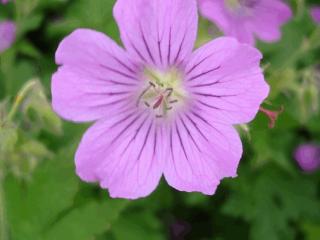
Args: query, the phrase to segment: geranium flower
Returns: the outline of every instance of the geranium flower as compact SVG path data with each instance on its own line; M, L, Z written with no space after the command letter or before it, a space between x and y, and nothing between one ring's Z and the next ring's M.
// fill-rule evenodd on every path
M2 21L4 22L0 22L0 53L4 51L10 47L14 41L16 36L16 26L13 22L9 21Z
M320 6L315 6L310 9L310 13L313 19L316 23L320 23Z
M273 42L279 40L281 37L281 31L280 27L290 19L292 14L290 8L280 0L199 0L199 8L202 15L211 21L217 24L217 25L225 35L235 37L241 42L253 45L256 37L265 42Z
M299 145L295 151L294 156L297 162L302 169L307 172L311 172L314 171L320 167L320 146L315 144L307 143L309 144L305 144Z
M250 121L255 117L261 103L268 94L269 88L265 81L259 64L262 56L255 48L241 44L233 38L220 38L210 42L192 53L197 31L197 9L196 0L118 0L114 8L114 15L119 27L124 49L102 33L87 29L78 29L65 38L60 44L56 53L56 63L61 65L52 78L52 102L54 110L64 118L77 122L95 121L92 127L88 129L82 139L75 156L77 173L83 181L93 182L98 181L101 187L109 190L111 196L133 199L146 196L155 189L162 175L172 187L182 191L197 191L206 194L213 194L222 177L236 177L237 167L242 154L241 140L233 125Z

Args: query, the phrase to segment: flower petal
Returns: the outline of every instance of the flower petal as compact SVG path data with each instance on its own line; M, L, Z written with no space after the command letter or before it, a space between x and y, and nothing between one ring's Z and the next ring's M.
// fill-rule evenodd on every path
M292 14L291 9L284 3L280 0L268 0L250 1L245 1L241 4L246 5L237 10L228 9L226 2L223 0L199 0L199 8L202 15L218 25L219 28L223 31L225 35L237 38L240 42L254 45L255 41L254 36L255 35L262 40L269 42L278 40L281 36L280 26L291 18Z
M162 174L163 167L161 162L162 156L161 144L162 131L150 117L146 112L136 112L136 108L97 122L87 131L82 140L76 154L76 170L81 179L85 181L99 181L101 186L108 189L112 197L117 197L133 199L146 196L155 189Z
M127 50L135 57L152 66L158 66L165 68L179 62L191 53L196 38L197 28L197 9L195 0L118 0L114 9L114 14L119 26L122 40Z
M84 29L80 29L73 32L62 41L56 53L56 63L62 65L52 77L52 102L54 110L64 118L75 121L92 121L111 114L122 107L132 103L132 94L137 87L139 83L137 79L137 68L127 56L123 49L102 33L91 30Z
M239 136L232 126L228 126L221 124L213 124L202 115L201 111L194 109L189 113L180 117L167 133L168 137L167 157L164 173L166 179L171 186L179 190L190 192L194 191L201 192L208 195L213 195L222 178L227 177L235 177L238 164L242 154L242 145Z
M259 66L262 57L260 52L254 48L246 44L242 44L231 38L223 37L210 42L196 51L189 60L186 67L186 84L193 96L194 104L206 114L208 114L212 120L217 123L223 123L236 124L250 122L255 116L261 103L267 96L269 91L269 87L264 80L261 68Z
M320 22L320 6L315 6L310 9L310 13L314 21L319 24Z
M199 0L199 9L202 15L211 21L214 22L225 35L237 38L240 42L249 44L254 46L255 41L254 36L252 31L249 27L247 23L248 17L239 16L231 11L227 8L224 0Z
M0 53L4 51L10 47L15 40L16 36L16 26L14 22L10 21L2 21L4 22L0 22Z
M303 170L308 172L312 172L316 170L320 167L320 146L312 143L304 143L306 144L302 144L297 147L294 153L294 156L299 165Z
M270 42L276 41L280 39L281 35L281 26L285 23L291 18L292 14L291 9L286 4L281 1L277 0L261 0L254 9L255 13L252 20L250 22L251 28L253 32L257 35L257 37L265 41Z
M230 18L232 17L228 11L227 10L225 6L224 0L198 0L199 4L199 10L202 16L217 24L219 28L223 31L230 28Z

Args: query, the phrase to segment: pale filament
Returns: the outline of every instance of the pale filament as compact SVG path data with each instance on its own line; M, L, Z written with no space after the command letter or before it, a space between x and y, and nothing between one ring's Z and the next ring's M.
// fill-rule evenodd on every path
M167 112L173 109L172 105L178 102L178 99L172 99L172 94L174 90L173 88L167 88L163 89L163 87L156 83L149 81L149 86L145 88L139 96L138 98L137 105L138 105L143 101L144 105L149 108L152 108L153 110L157 110L160 112L155 116L158 118L166 117L165 116ZM147 93L154 93L155 96L153 98L153 103L151 103L147 100L143 100L143 98Z

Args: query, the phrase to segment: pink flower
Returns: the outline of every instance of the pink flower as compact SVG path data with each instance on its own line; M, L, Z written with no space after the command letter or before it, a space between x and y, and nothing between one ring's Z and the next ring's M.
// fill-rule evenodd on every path
M10 21L2 21L4 22L0 22L0 53L4 51L10 47L14 41L16 36L16 27L14 23Z
M119 27L124 49L102 33L86 29L78 29L65 38L60 44L56 53L56 61L60 66L52 78L52 102L54 110L64 118L76 122L96 121L82 138L75 157L77 173L82 180L90 182L99 181L101 187L109 190L111 196L133 199L146 196L156 188L162 174L170 185L181 191L197 191L207 194L213 194L222 177L236 177L237 167L242 154L242 146L240 137L232 125L251 121L255 116L261 103L268 96L269 87L265 82L260 66L261 53L255 48L242 44L231 38L220 38L210 42L192 53L197 32L197 9L196 0L118 0L114 8L114 14Z
M217 24L219 28L223 31L225 35L237 38L240 42L254 45L255 41L255 37L267 42L271 42L279 40L281 37L281 32L280 27L290 19L292 14L290 8L280 0L199 0L199 5L200 11L204 17Z
M320 166L320 146L318 145L312 144L308 143L310 144L303 144L299 146L298 147L295 151L294 156L299 165L304 171L311 172L317 170Z
M320 23L320 6L314 6L316 7L312 7L310 10L310 13L313 19L316 23Z
M9 0L1 0L1 3L5 4L9 2Z

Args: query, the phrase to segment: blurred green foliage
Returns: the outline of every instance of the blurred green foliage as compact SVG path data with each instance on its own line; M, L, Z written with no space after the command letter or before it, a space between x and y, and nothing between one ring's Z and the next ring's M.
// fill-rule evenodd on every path
M83 133L87 126L63 122L50 110L50 77L55 70L54 53L60 40L74 29L82 27L92 28L106 33L120 43L119 33L112 15L113 0L15 0L15 2L0 7L0 19L13 19L18 25L17 40L13 47L0 55L0 234L1 240L102 240L106 239L117 240L165 239L228 240L240 239L261 240L320 240L320 173L307 174L302 172L294 162L292 154L297 144L305 142L320 142L320 123L319 101L320 79L320 27L313 23L308 13L308 7L317 1L292 0L291 5L295 16L283 29L283 37L278 43L268 44L259 42L257 46L264 54L263 64L267 81L271 85L272 91L264 107L277 110L284 106L274 129L268 129L268 119L261 112L252 123L239 129L245 146L245 153L240 165L238 178L224 180L214 196L209 197L196 193L186 193L175 191L162 181L156 191L147 198L134 201L110 199L107 193L96 186L80 182L74 171L73 155ZM198 45L211 39L208 29L214 27L202 18L200 22ZM16 102L22 91L24 102ZM24 93L29 83L33 86Z

